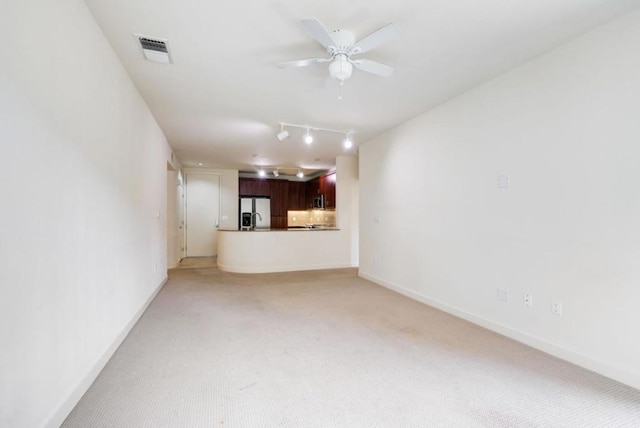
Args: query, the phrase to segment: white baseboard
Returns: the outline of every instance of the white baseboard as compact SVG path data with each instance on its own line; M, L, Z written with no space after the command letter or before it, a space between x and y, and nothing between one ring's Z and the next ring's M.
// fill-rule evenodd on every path
M45 425L45 427L52 428L59 428L64 421L92 384L118 348L138 321L139 319L168 280L166 275L151 295L133 317L113 342L96 362L81 382L77 385L69 396Z
M640 390L640 375L619 368L545 340L532 336L499 323L479 317L466 311L407 289L363 272L359 271L359 276L374 283L397 292L412 299L433 307L502 335L579 366Z

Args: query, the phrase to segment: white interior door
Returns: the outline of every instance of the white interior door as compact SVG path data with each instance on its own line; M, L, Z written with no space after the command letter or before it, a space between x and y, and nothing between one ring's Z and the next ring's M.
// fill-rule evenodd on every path
M177 191L178 191L178 214L179 236L180 260L186 257L186 244L185 221L185 212L186 206L184 184L183 180L180 180Z
M167 230L167 268L174 268L180 263L180 241L181 229L179 226L179 217L178 212L180 204L179 204L177 180L177 171L168 168L167 173L167 212L166 216Z
M219 223L220 203L220 175L211 173L186 172L186 257L204 257L217 255L217 231Z

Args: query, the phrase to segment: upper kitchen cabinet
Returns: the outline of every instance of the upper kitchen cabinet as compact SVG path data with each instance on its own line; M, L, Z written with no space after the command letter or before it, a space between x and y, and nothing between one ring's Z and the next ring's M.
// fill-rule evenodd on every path
M306 201L306 183L304 182L288 181L288 199L289 197L288 208L290 210L304 210L308 208Z
M306 182L306 202L305 204L306 208L313 208L313 200L320 195L320 183L319 178L315 178L311 180Z
M335 172L334 172L316 178L307 182L307 207L313 207L313 199L321 195L324 195L325 208L334 209L336 206L336 195L335 186L336 188Z
M269 183L267 179L247 178L239 178L239 196L271 196L270 191Z
M325 208L332 209L336 208L335 172L312 179L306 182L291 181L285 180L261 178L239 178L239 196L262 196L271 198L271 208L272 222L276 220L276 217L287 217L287 210L304 210L313 208L313 200L323 194L325 203Z
M270 191L271 201L271 210L272 216L282 216L286 217L289 206L289 182L284 180L269 180L268 182Z
M324 195L325 201L325 208L336 208L336 176L334 171L333 173L327 174L319 178L319 194Z

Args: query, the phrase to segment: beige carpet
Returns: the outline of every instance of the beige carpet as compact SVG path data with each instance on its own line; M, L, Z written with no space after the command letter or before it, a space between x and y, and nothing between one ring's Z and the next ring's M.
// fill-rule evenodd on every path
M217 262L217 257L193 257L189 258L184 258L176 268L177 269L205 268L208 267L215 267Z
M170 279L63 426L72 427L490 427L640 427L640 391L631 388L549 356L358 278L354 269L260 275L225 274L200 259L196 267L171 270Z

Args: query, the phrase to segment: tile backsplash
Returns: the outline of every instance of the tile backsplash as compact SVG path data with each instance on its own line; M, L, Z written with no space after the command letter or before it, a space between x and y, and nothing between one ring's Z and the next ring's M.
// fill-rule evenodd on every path
M304 211L288 211L288 227L297 227L311 225L324 225L330 227L336 227L336 214L334 210L306 210Z

